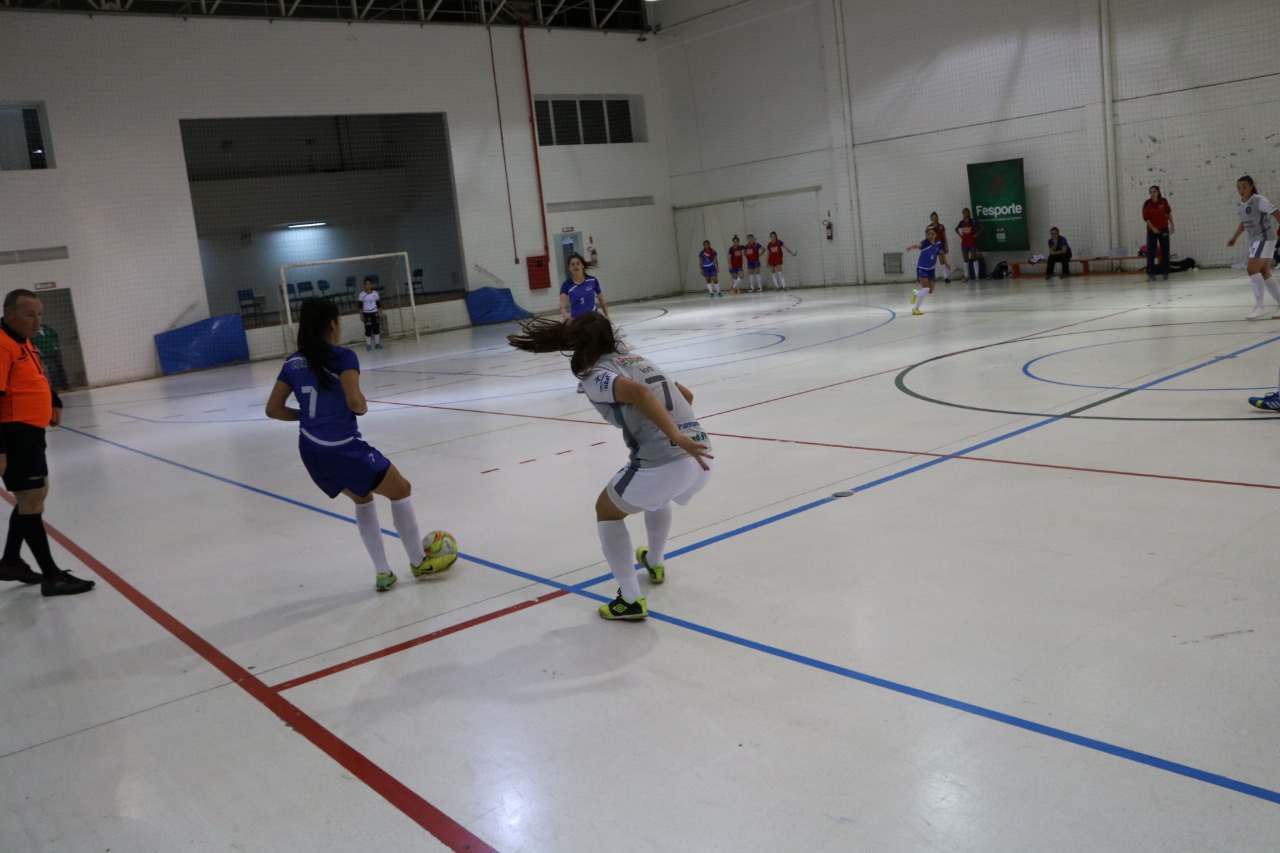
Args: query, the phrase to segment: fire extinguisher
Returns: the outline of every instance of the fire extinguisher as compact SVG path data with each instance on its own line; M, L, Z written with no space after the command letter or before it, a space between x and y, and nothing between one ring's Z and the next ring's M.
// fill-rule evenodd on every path
M590 266L594 268L598 265L598 254L593 242L593 238L590 234L588 238L589 243L588 248L588 256L589 254L588 262Z
M823 220L823 224L825 229L825 235L827 240L833 240L833 223L829 220Z

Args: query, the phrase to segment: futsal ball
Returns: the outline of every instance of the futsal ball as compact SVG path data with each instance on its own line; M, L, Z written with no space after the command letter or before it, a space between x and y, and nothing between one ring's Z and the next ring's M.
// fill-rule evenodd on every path
M422 541L424 552L434 572L441 572L449 568L457 560L458 552L456 539L446 531L436 530L426 535Z

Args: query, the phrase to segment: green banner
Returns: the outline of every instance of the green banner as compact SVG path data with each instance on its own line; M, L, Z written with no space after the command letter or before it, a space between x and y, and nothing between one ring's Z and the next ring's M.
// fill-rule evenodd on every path
M984 226L977 245L980 251L1026 251L1030 249L1023 166L1023 159L1018 159L967 165L972 215Z

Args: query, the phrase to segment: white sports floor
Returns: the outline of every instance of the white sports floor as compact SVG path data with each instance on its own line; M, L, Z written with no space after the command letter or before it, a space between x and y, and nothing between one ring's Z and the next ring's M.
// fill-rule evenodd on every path
M647 588L650 620L608 624L594 610L615 592L596 539L593 499L626 456L621 438L575 391L565 358L519 354L504 345L510 325L437 334L361 356L372 409L361 428L412 480L422 528L453 531L465 556L448 575L378 594L346 500L328 501L310 482L296 456L296 428L261 415L278 363L267 362L68 395L64 428L50 433L52 491L46 515L63 566L100 582L90 595L44 600L36 587L0 586L0 851L768 851L1272 851L1280 847L1280 567L1280 418L1248 408L1245 398L1273 388L1280 362L1280 321L1245 322L1252 298L1242 272L1207 270L1148 285L1143 275L941 285L921 317L910 316L905 285L673 299L615 307L631 345L689 385L717 456L713 483L675 518L665 586Z

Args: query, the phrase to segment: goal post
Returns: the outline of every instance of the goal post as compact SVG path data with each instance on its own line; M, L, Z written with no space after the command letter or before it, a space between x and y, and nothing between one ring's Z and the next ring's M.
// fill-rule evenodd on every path
M379 306L385 321L381 336L391 339L403 337L411 331L416 339L420 338L416 289L407 252L395 252L281 264L279 268L279 290L285 353L292 351L296 337L297 309L303 300L313 297L325 298L338 303L340 315L360 313L361 309L357 294L363 291L364 279L372 278L380 295ZM355 339L344 325L344 342Z

